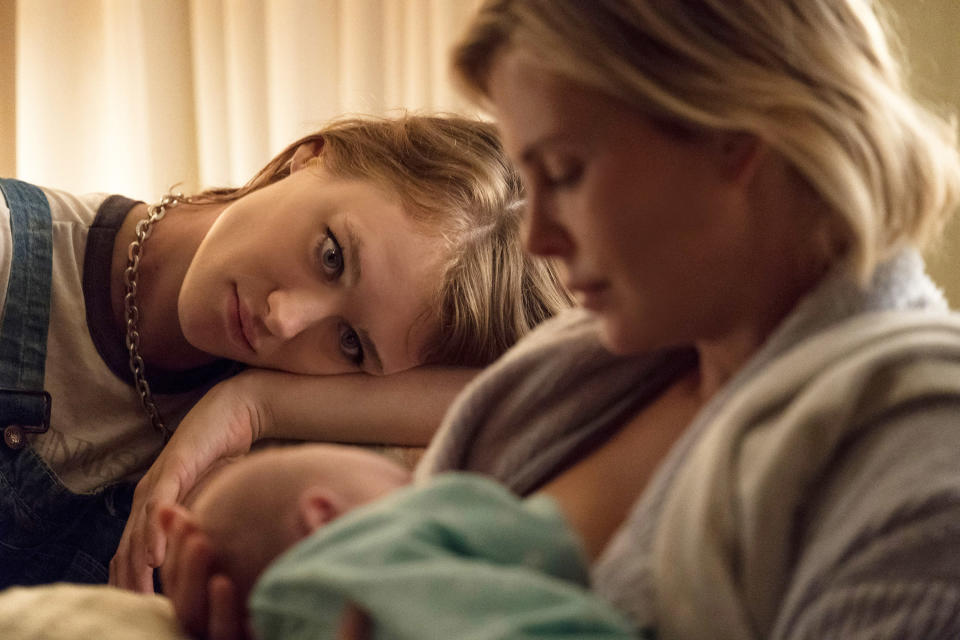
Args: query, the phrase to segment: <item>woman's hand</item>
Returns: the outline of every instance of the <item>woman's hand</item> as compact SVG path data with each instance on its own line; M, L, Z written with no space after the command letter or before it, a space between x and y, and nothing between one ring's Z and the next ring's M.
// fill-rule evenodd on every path
M153 592L153 568L163 565L166 551L166 535L156 519L157 505L161 503L182 503L187 495L209 471L249 451L251 444L259 438L265 420L263 408L258 402L255 382L257 371L247 371L216 385L194 407L183 420L159 456L136 487L131 512L117 550L110 564L110 585L145 592Z
M309 376L251 368L215 386L185 417L168 443L135 490L131 514L110 568L110 584L146 592L153 590L152 569L164 564L165 538L154 517L158 502L181 503L196 484L212 467L248 452L252 442L264 437L318 441L425 446L453 398L477 373L472 369L425 367L382 377L357 374L329 376Z

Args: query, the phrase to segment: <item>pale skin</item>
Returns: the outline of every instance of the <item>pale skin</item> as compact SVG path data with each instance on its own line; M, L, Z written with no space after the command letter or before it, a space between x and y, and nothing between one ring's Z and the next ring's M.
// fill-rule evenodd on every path
M529 193L525 244L532 253L560 257L570 275L568 285L600 319L601 339L612 352L627 354L692 343L699 353L699 365L628 421L616 436L553 479L543 490L557 498L574 529L580 533L590 557L598 557L668 451L702 406L735 374L803 294L821 278L825 267L812 246L799 240L815 236L809 201L788 173L784 162L755 138L743 134L714 133L681 140L620 103L570 83L541 67L534 57L518 49L503 53L492 67L488 87L508 154L517 162Z
M626 422L614 437L554 477L541 490L555 498L592 559L600 555L666 455L705 403L735 375L803 295L822 278L829 264L822 247L824 213L817 199L792 175L785 161L754 136L733 132L717 132L678 137L622 103L565 80L540 64L536 56L514 47L494 58L486 88L507 150L523 176L527 192L525 243L529 252L562 260L569 286L599 320L601 341L614 353L635 354L678 345L694 345L699 355L699 364ZM198 618L201 629L224 628L223 607L212 606ZM366 637L356 626L355 612L346 617L344 637ZM212 604L221 586L213 581L193 588L210 594Z
M525 244L532 253L560 257L570 275L568 285L600 320L601 339L612 352L627 354L692 343L699 353L699 365L628 421L615 437L554 478L543 490L557 499L572 525L582 537L590 557L598 557L668 451L702 406L739 370L804 293L822 277L826 264L817 257L816 247L799 239L816 237L810 202L789 174L784 162L754 137L735 133L714 133L679 139L621 103L570 83L541 67L534 57L519 49L502 53L492 68L488 87L508 154L517 162L529 193Z
M379 444L386 442L403 446L424 446L440 422L447 407L462 387L477 373L473 369L419 368L384 377L354 375L306 376L276 371L248 370L216 386L190 411L136 489L133 510L112 567L111 584L147 592L153 591L152 572L165 562L166 536L154 517L159 504L180 502L210 467L246 453L255 441L269 438Z
M426 310L433 283L439 280L441 257L436 240L419 231L394 196L371 182L333 177L314 161L321 150L305 145L294 155L292 175L227 204L183 204L170 208L144 245L138 287L144 360L156 367L180 371L224 357L258 367L310 374L365 372L381 376L415 367L429 327L417 322ZM114 312L119 326L123 326L124 269L137 222L145 216L145 204L132 208L115 240L111 291Z
M424 445L457 391L473 376L472 370L415 369L432 328L423 319L442 269L438 242L417 228L394 196L374 183L330 177L317 160L322 150L306 144L295 152L291 176L227 204L182 204L170 209L145 242L138 285L142 354L149 368L183 370L226 357L256 367L218 385L189 413L137 488L131 515L110 569L111 585L152 592L152 568L164 562L164 535L150 516L157 501L180 501L209 466L243 453L260 437ZM123 326L123 279L127 248L146 209L142 204L129 212L115 242L111 294L118 326Z

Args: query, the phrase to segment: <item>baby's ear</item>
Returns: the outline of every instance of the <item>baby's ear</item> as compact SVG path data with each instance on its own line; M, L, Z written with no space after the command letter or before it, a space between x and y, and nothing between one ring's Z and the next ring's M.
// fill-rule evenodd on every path
M174 529L178 521L183 522L193 522L194 518L193 514L179 504L163 503L157 506L156 516L158 524L165 534L169 536Z
M341 511L339 498L329 488L318 486L307 488L300 496L298 505L299 511L299 520L301 528L301 534L305 537L320 527L328 523L339 515Z

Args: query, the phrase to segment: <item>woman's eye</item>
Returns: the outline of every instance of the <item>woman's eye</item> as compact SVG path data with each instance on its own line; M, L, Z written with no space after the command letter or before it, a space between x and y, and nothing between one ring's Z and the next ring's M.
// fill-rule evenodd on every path
M580 178L582 174L582 166L578 164L569 164L564 166L545 167L542 173L544 184L552 188L560 188L574 186Z
M340 350L346 357L358 366L362 364L364 357L363 347L359 337L355 330L347 326L342 326L340 333Z
M334 278L339 277L343 270L344 262L342 250L340 245L333 233L328 229L325 237L318 248L318 260L323 273L330 278Z

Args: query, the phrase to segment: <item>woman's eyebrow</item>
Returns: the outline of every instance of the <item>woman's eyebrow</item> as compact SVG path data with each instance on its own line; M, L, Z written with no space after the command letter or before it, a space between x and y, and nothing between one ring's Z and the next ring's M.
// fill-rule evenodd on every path
M364 352L364 359L369 358L375 373L378 375L384 375L384 368L376 346L370 337L367 331L361 328L357 328L356 331Z
M356 286L359 282L362 276L362 254L363 244L362 240L350 222L348 218L345 218L343 223L346 234L346 240L348 249L346 253L348 275L350 286Z
M343 225L346 236L347 249L346 256L346 266L350 286L357 286L362 276L362 256L363 242L348 218L344 218ZM380 375L384 374L383 364L376 346L366 330L358 327L356 331L364 352L364 358L369 359L375 374Z

